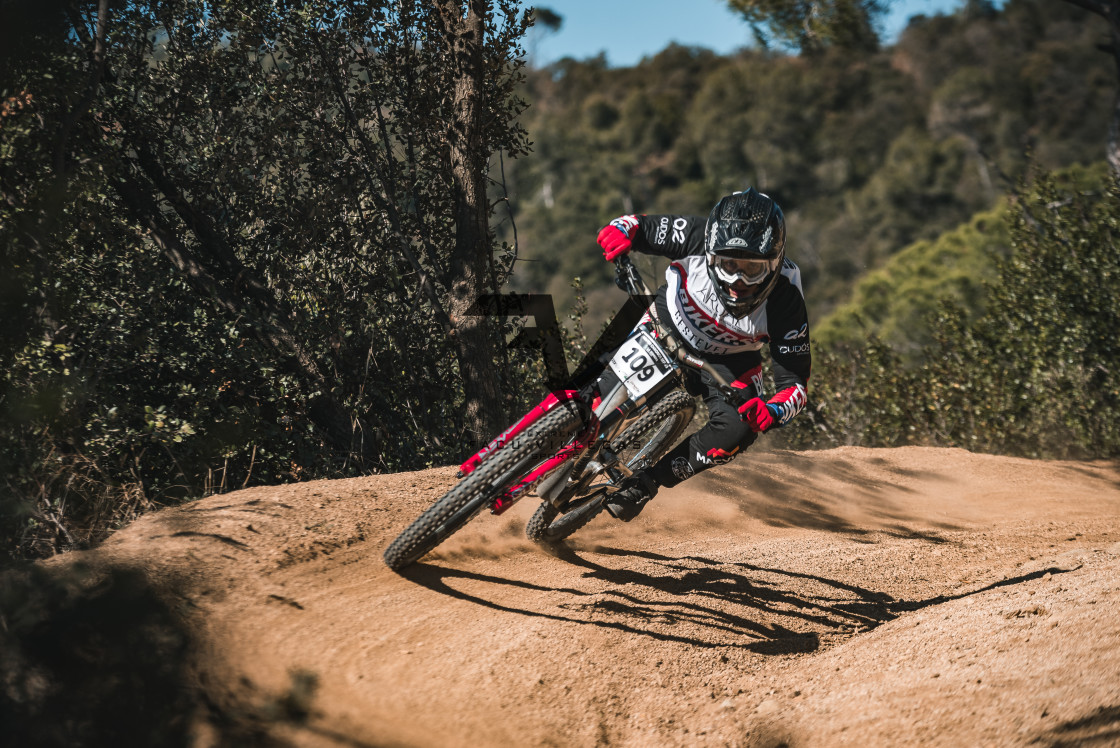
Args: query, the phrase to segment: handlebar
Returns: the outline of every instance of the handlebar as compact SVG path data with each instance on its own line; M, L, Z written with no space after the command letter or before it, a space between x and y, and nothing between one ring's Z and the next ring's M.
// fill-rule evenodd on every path
M735 406L741 405L745 401L741 390L735 388L708 362L690 353L676 331L663 324L657 315L655 306L651 306L651 317L658 339L662 341L667 351L684 365L703 371L711 377L727 400ZM627 292L630 296L641 297L645 300L655 296L644 281L638 269L631 260L628 254L621 254L613 260L616 272L615 283L621 289Z
M618 287L632 296L642 296L649 297L654 295L645 283L640 273L627 254L621 254L614 259L616 273L615 282Z

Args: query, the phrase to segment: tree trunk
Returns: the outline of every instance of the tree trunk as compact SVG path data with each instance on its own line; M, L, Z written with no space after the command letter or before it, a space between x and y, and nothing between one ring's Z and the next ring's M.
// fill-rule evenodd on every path
M1120 179L1120 93L1119 91L1114 102L1113 115L1109 129L1109 135L1107 147L1107 159L1114 176Z
M1102 49L1111 53L1117 66L1118 79L1117 94L1114 101L1113 116L1110 124L1106 152L1106 156L1114 177L1120 179L1120 0L1062 0L1076 6L1080 7L1105 19L1109 26L1110 43Z
M491 318L468 314L480 294L493 291L492 253L487 192L487 170L489 157L483 135L483 98L482 64L485 20L490 12L490 3L484 0L471 0L465 15L461 3L453 0L439 0L437 6L455 65L455 82L452 123L448 133L448 144L454 187L456 234L445 283L451 294L446 305L453 327L452 333L464 385L466 414L471 443L484 444L508 425L497 368L502 352L500 329Z

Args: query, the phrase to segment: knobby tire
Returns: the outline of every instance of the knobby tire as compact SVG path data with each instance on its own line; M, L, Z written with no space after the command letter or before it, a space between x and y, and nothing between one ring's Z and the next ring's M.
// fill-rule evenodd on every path
M619 455L625 450L637 446L641 446L638 452L621 460L628 466L640 460L651 466L675 444L692 419L696 407L692 397L682 390L675 390L653 406L650 410L620 434L611 444L611 451ZM568 537L586 525L604 509L605 492L602 497L577 505L573 509L563 512L549 501L543 501L526 526L526 535L531 541L548 544L556 543Z
M523 432L498 449L425 511L388 546L383 555L386 564L396 572L418 560L463 526L506 488L527 473L532 467L551 456L584 426L587 416L586 406L575 401L560 404Z

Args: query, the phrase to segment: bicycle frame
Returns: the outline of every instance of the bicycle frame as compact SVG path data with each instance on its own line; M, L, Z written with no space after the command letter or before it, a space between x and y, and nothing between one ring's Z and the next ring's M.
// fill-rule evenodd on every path
M606 445L665 391L681 384L681 366L687 366L708 372L728 397L740 396L708 363L689 353L677 336L663 325L653 312L651 335L667 354L672 371L662 377L654 388L635 399L621 377L618 384L597 403L582 431L573 439L507 488L490 504L493 515L502 514L544 480L548 487L541 492L543 500L557 500L581 456L584 467L601 456L607 457L581 485L585 489L596 476L606 472L612 484L617 484L632 472L612 454L603 455ZM458 474L460 478L475 470L487 457L555 408L581 398L578 390L566 389L550 394L518 421L461 464ZM625 254L616 259L616 284L630 295L648 298L652 295L637 269ZM632 340L636 332L626 339Z

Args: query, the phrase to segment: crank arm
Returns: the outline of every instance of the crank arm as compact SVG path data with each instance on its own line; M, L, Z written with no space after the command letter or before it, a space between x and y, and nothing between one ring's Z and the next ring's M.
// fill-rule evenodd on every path
M604 486L589 494L564 503L562 506L558 507L562 513L566 513L587 505L597 501L601 502L606 500L607 496L612 493L611 486Z

